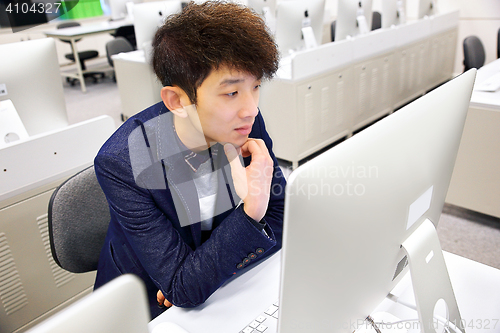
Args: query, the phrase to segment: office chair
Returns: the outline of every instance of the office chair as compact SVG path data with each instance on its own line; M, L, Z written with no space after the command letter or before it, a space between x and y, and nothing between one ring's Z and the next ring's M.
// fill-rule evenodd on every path
M120 27L112 34L111 35L116 38L119 37L123 37L130 43L133 48L133 50L137 50L137 45L136 41L135 30L133 25L125 25L127 26L122 26Z
M380 29L382 25L381 22L381 13L377 11L373 11L372 14L372 25L371 29L372 31L378 29Z
M335 35L336 21L334 20L331 24L330 28L331 34L331 41L334 42L335 40Z
M483 66L485 61L485 50L483 45L480 39L476 36L469 36L464 39L463 43L464 59L463 64L464 62L464 72L472 68L479 68Z
M48 229L52 255L56 263L62 268L71 272L80 273L96 270L100 252L103 245L110 219L108 204L106 198L97 181L93 166L91 166L72 176L58 187L52 194L48 208Z
M94 50L88 50L84 51L78 52L78 55L82 71L86 70L85 61L91 59L99 57L98 51ZM88 72L84 74L84 78L88 77L92 77L95 83L97 82L98 78L102 78L106 75L102 72ZM62 29L71 27L80 26L80 23L72 21L74 22L64 22L57 25L57 29ZM72 52L64 55L66 58L74 62L76 61L75 59L73 47L70 41L64 40L60 40L70 44L72 48ZM66 79L73 87L77 80L77 79L68 78ZM77 39L76 42L80 41L82 39Z
M497 35L497 58L500 58L500 30L499 28Z
M106 50L108 61L111 67L114 67L114 65L112 57L113 55L118 54L122 52L129 52L134 50L133 46L130 44L128 40L123 37L118 37L106 43ZM116 76L114 72L113 77L113 79L116 83Z

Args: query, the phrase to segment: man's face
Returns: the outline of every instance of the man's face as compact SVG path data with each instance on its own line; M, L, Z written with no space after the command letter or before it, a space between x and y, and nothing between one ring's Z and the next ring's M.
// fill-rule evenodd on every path
M254 120L258 113L259 89L260 81L248 73L222 68L212 71L197 90L197 101L196 110L191 111L189 116L192 118L196 116L193 112L196 112L202 131L207 143L219 142L224 143L231 143L238 147L242 145L246 142L251 131Z

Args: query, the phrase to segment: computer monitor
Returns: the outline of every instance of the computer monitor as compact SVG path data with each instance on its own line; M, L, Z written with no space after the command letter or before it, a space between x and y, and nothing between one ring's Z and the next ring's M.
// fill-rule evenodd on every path
M426 16L431 16L437 13L436 2L436 0L419 0L418 13L418 18L421 19L425 17Z
M109 4L111 20L118 20L126 18L130 15L132 15L132 13L128 14L130 9L127 9L127 6L131 6L126 3L131 3L132 5L143 2L141 1L143 0L108 0Z
M260 15L261 15L269 28L275 34L276 26L276 12L277 0L247 0L247 6L251 8Z
M354 37L357 35L367 33L371 30L372 22L372 0L361 0L357 1L353 0L338 0L338 4L335 33L335 42L347 38L347 36Z
M314 43L320 46L322 39L322 35L325 0L310 0L306 1L298 0L290 0L288 1L282 1L278 3L276 13L276 41L283 56L287 56L291 53L311 47L307 44ZM308 38L311 36L303 34L304 28L308 29L309 33L311 27L314 34L314 38Z
M406 23L406 0L382 0L382 28L390 28L391 26L395 26Z
M68 120L62 82L56 49L55 42L51 37L20 42L0 45L0 101L11 100L27 132L31 136L45 132L62 128L68 125Z
M259 14L263 15L267 9L274 15L276 10L277 0L248 0L248 4L247 6L251 8Z
M134 23L134 27L138 49L141 49L146 51L150 49L152 40L157 30L171 14L179 13L182 9L180 1L158 1L156 2L147 2L134 5L133 9Z
M401 245L428 219L436 226L440 217L454 166L466 117L475 76L475 70L471 70L429 93L301 166L291 173L287 184L285 202L279 327L279 332L293 333L307 331L318 333L351 332L379 305L407 271L407 257Z
M65 333L70 332L79 333L107 333L111 332L130 333L148 333L148 323L150 319L149 308L144 284L138 277L129 274L118 277L89 295L56 314L27 332L32 333Z

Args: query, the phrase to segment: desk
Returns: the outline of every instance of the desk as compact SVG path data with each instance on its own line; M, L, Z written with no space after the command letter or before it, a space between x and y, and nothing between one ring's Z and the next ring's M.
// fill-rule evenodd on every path
M494 92L473 91L469 110L454 170L447 197L446 202L489 215L500 217L500 136L500 89ZM496 60L477 70L475 87L493 75L500 72L500 60Z
M150 332L161 322L168 321L176 323L191 333L236 333L263 311L278 298L279 292L280 260L280 251L258 266L225 284L217 291L201 306L193 309L172 308L150 322L149 326ZM473 320L473 327L467 327L467 333L480 332L500 332L500 270L445 252L444 254L450 277L462 318L469 323ZM392 313L401 319L416 318L416 312L386 299L373 312L384 311ZM414 304L410 275L406 274L393 292L401 299ZM491 324L489 330L479 327L482 321L483 325L488 318ZM272 327L265 332L273 333Z
M64 76L78 79L80 82L82 91L86 92L85 82L83 75L86 72L81 69L80 61L78 55L78 50L76 44L76 40L87 36L104 33L112 33L120 27L133 24L133 22L125 19L123 20L109 21L96 24L86 25L62 29L57 29L43 32L48 37L52 37L71 42L73 52L77 69L76 74L68 73L60 73Z
M124 120L154 104L162 100L160 93L162 86L153 71L152 67L146 59L145 53L142 49L130 52L122 53L112 56L114 64L116 79L122 105L122 119Z

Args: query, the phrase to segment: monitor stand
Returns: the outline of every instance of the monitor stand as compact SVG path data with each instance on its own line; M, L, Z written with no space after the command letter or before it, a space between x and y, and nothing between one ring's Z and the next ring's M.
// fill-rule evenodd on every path
M308 49L313 49L317 47L317 44L313 29L312 28L311 26L307 26L302 28L302 33L305 44L305 49L310 50Z
M461 318L446 266L436 230L432 222L427 219L403 242L402 246L407 254L414 293L420 322L422 326L421 332L426 333L431 333L440 332L439 327L443 327L443 323L435 323L434 318L439 318L436 314L437 307L444 304L446 309L445 314L441 314L445 321L456 333L462 332L465 333L465 329L461 326Z
M398 0L397 3L397 13L399 21L399 24L406 24L406 17L405 8L403 2L403 0Z

